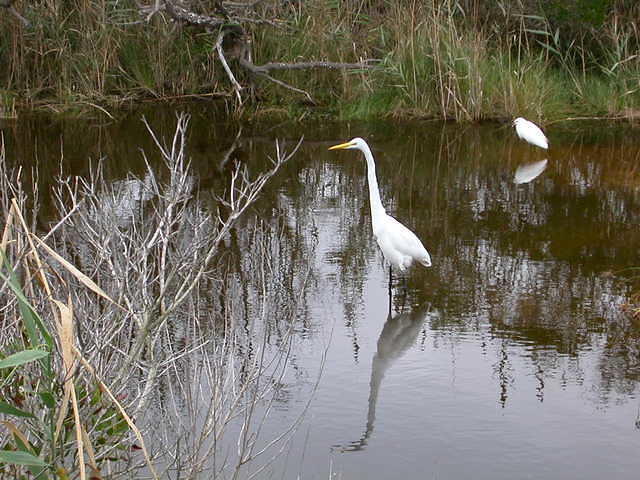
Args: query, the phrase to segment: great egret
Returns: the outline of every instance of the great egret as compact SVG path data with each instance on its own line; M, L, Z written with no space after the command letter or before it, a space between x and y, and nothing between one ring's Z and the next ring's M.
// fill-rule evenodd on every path
M427 267L431 266L431 260L430 255L416 235L394 218L387 214L381 202L375 170L375 164L373 156L367 143L361 138L357 137L348 142L332 146L328 150L347 149L357 149L363 153L367 164L367 170L372 228L375 237L384 257L392 266L402 272L411 266L414 260ZM391 267L390 269L390 288L391 286Z
M540 128L536 124L521 117L519 117L512 121L518 137L529 143L544 149L548 149L548 140Z

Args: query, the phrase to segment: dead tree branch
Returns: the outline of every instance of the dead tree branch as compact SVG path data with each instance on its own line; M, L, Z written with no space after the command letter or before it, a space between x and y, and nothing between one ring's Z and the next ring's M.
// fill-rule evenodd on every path
M166 0L164 8L169 16L175 20L197 26L212 28L218 28L227 23L227 20L199 14L192 12L181 6L175 5L170 1Z
M377 60L365 60L360 62L352 63L325 61L308 61L292 63L278 62L269 62L262 65L256 65L252 61L250 37L243 26L248 23L255 24L269 24L276 27L280 20L251 17L251 13L254 7L263 0L259 0L249 3L223 2L219 0L215 2L214 15L205 15L193 12L171 0L166 0L162 6L160 0L156 0L155 6L150 16L159 9L165 11L170 18L177 22L202 28L211 33L217 31L217 38L215 48L218 58L224 69L226 75L233 87L233 92L240 105L243 103L242 93L245 89L239 82L230 65L230 60L237 59L237 64L251 76L263 78L277 85L305 96L310 103L316 103L307 91L289 84L272 76L270 72L286 70L325 69L336 70L367 70L372 68ZM243 11L242 16L236 14L239 10Z
M273 70L292 70L315 69L369 69L373 67L372 61L367 61L359 63L345 63L339 62L317 61L291 63L277 62L272 62L261 65L255 65L240 59L240 64L252 72L258 74L264 74Z
M225 34L225 30L221 29L216 42L216 50L217 50L219 59L222 64L227 75L233 86L234 92L237 98L239 103L242 104L242 98L240 92L242 90L242 86L238 83L225 58L223 46L223 42Z

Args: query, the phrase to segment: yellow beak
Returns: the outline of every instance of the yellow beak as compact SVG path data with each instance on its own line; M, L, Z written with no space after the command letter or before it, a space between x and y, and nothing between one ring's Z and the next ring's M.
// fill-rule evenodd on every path
M329 150L345 149L353 145L353 143L351 142L347 142L345 143L344 143L336 145L329 147L328 151Z

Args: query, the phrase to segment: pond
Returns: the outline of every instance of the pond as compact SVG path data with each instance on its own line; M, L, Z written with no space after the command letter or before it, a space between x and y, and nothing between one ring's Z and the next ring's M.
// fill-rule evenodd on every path
M203 105L129 112L122 120L27 118L2 125L8 157L37 172L43 192L56 175L88 175L90 164L104 157L104 168L112 182L124 182L128 174L144 175L145 164L140 151L153 152L153 143L141 120L143 113L160 136L171 139L177 109L191 112L188 153L199 190L219 191L231 164L242 161L259 172L279 139L289 151L304 136L300 149L275 176L227 242L230 268L238 275L245 319L245 335L257 345L276 348L283 339L280 317L295 297L286 366L277 378L277 394L262 410L258 447L268 449L242 471L241 478L370 479L406 478L481 479L545 478L580 479L636 479L640 468L640 322L624 312L636 289L634 268L640 266L640 128L607 122L566 122L548 126L548 152L519 141L510 125L495 123L476 125L394 121L335 123L319 121L239 124ZM359 135L368 141L375 157L382 201L388 212L414 231L432 254L432 267L413 266L406 275L395 275L390 291L388 272L371 230L365 163L359 151L327 151L328 147ZM261 294L241 279L252 244L245 234L258 224L277 227L276 243L262 253L273 257L274 277L285 292L268 315L258 315ZM215 447L232 457L242 428L231 422L229 439ZM42 225L54 221L52 199L42 196Z

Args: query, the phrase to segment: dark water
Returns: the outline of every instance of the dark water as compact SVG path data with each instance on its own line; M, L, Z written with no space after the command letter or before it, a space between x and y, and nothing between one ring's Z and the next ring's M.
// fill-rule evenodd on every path
M296 317L296 333L280 393L263 427L264 444L304 416L273 462L262 459L245 471L246 477L266 465L257 478L366 478L511 479L515 478L636 479L640 470L639 323L622 312L635 290L633 267L640 266L640 170L640 129L621 124L591 123L553 125L548 128L551 150L547 153L518 141L512 129L503 125L460 126L436 123L256 123L242 126L202 107L190 107L189 152L201 191L220 191L232 162L246 162L255 172L263 168L277 138L294 143L304 134L302 148L271 184L248 215L281 225L278 276L291 282L302 274L310 278ZM9 160L37 168L43 188L57 175L87 175L90 160L105 158L105 169L114 181L123 181L128 173L143 174L144 164L140 149L150 153L154 147L136 111L121 121L28 119L2 125ZM368 140L375 156L382 199L387 211L415 231L432 255L432 268L414 267L405 278L396 278L391 299L388 295L388 272L372 236L364 163L358 151L328 152L327 147L358 135ZM160 136L171 137L176 120L173 110L144 112ZM53 220L48 199L43 195L43 223Z

